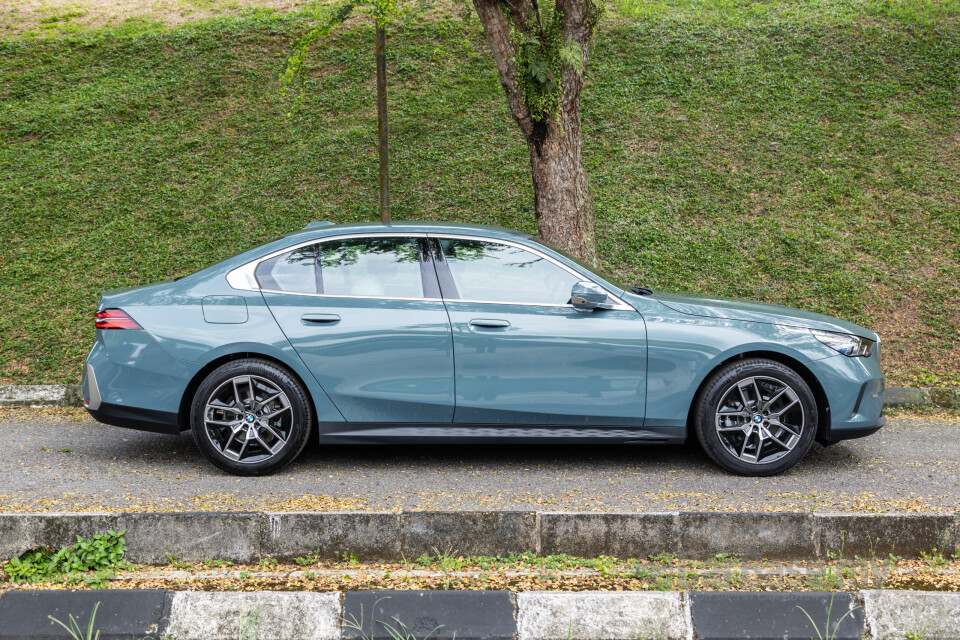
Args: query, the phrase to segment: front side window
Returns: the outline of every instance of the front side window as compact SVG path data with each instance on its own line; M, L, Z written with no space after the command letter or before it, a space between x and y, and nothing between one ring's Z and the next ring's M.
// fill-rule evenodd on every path
M582 279L546 259L518 247L486 241L462 239L439 239L443 254L450 271L460 299L489 302L555 304L563 305L568 303L573 285Z
M262 289L294 293L316 293L337 296L354 296L396 298L424 298L417 238L371 237L332 240L297 249L261 262L256 269L256 277Z

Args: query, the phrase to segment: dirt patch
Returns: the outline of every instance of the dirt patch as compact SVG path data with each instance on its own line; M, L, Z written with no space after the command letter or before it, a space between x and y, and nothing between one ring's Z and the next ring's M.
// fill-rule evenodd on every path
M215 17L239 15L253 8L262 8L286 11L304 3L294 0L231 0L227 1L211 0L0 0L0 14L4 22L2 32L23 32L51 26L67 24L89 28L97 28L114 25L132 19L145 19L158 21L166 26L178 26L186 23Z

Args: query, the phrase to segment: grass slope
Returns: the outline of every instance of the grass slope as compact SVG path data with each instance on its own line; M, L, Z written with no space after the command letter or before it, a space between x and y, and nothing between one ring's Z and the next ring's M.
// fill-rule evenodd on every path
M627 279L657 288L751 298L837 315L875 328L882 336L889 383L960 385L960 4L954 0L921 2L669 0L622 4L603 25L593 52L583 104L588 159L602 261ZM15 35L0 42L0 383L76 382L93 335L91 314L101 290L185 274L318 219L354 221L377 215L372 30L361 21L335 33L309 61L302 102L280 97L277 79L292 37L301 32L310 13L255 12L173 28L131 20L108 30ZM526 149L508 113L479 24L440 14L406 21L392 33L389 48L393 189L396 218L484 222L534 231Z

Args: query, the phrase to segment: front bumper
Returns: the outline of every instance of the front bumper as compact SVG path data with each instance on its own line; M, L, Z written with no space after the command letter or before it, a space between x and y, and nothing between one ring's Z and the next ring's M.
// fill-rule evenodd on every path
M868 358L837 355L811 363L811 368L819 381L827 398L829 410L826 420L821 423L816 439L822 444L830 444L845 440L863 437L873 434L885 425L886 421L882 416L884 384L878 349Z

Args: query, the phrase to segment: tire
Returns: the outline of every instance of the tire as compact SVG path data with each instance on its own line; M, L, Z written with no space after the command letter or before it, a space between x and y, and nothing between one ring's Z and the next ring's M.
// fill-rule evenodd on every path
M791 468L805 456L815 438L818 424L818 410L816 400L809 386L794 370L778 362L765 359L748 359L731 363L713 374L704 384L696 400L693 426L701 446L712 460L727 471L743 476L771 476Z
M294 460L307 444L313 422L310 398L302 384L290 371L269 361L257 359L243 359L227 363L210 373L197 389L191 409L191 425L196 445L214 465L231 474L243 476L259 476L276 472Z

